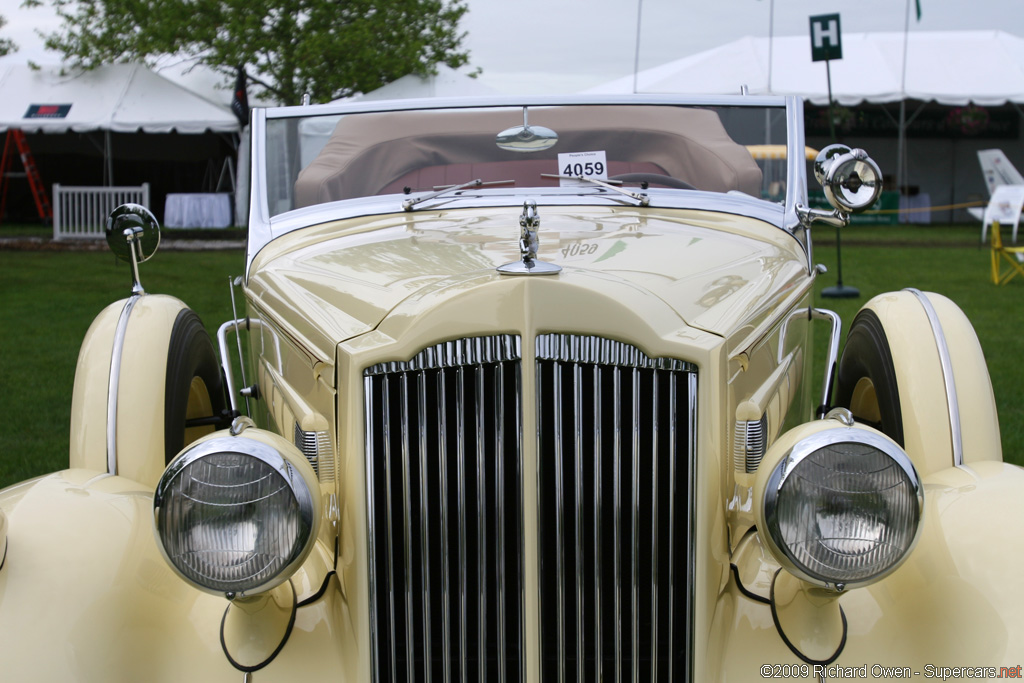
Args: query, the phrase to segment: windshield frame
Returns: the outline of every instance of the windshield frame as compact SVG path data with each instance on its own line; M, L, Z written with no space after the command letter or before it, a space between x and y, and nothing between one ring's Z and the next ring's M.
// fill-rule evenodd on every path
M708 210L745 216L764 221L792 234L809 250L808 238L796 209L807 204L807 176L804 152L803 107L799 97L748 96L687 97L667 95L568 96L448 98L359 102L253 109L250 132L251 183L249 201L249 230L246 272L257 253L272 240L294 230L326 222L403 212L402 202L393 195L379 195L347 199L290 210L271 216L267 190L268 150L265 142L269 123L287 118L410 111L456 109L638 105L731 108L736 107L773 108L785 113L787 148L785 201L772 201L738 193L647 189L651 208ZM468 188L422 203L418 210L448 209L459 206L494 207L522 205L524 195L543 196L545 202L560 205L636 205L635 199L598 187L544 187L542 193L514 187Z

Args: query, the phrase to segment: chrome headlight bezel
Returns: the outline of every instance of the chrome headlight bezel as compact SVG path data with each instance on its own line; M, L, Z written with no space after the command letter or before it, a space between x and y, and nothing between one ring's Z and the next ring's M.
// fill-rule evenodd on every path
M880 433L863 427L839 427L820 430L795 440L790 446L783 445L784 453L767 472L760 487L761 494L757 512L762 538L775 558L791 573L809 583L834 590L853 588L876 582L896 570L909 555L919 538L924 507L923 490L917 473L908 455L894 442ZM796 552L792 538L788 539L780 515L780 505L785 497L799 494L787 490L787 482L795 481L794 474L814 466L813 458L831 448L840 448L844 446L870 450L869 456L879 454L889 459L902 477L900 484L907 517L906 528L890 529L896 521L871 518L867 511L860 517L847 510L846 522L864 519L903 541L872 564L866 559L864 564L846 572L822 561L813 566L801 558L809 553ZM819 523L823 518L820 514L821 508L809 501L803 504L812 506L814 520ZM847 497L872 494L870 490L844 491ZM842 554L832 550L819 550L821 557L829 557L829 551L838 557ZM861 457L856 454L840 454L839 457Z
M161 554L177 575L190 584L203 591L232 598L262 593L284 583L298 568L313 548L319 527L319 491L315 474L292 444L272 433L249 429L241 436L216 436L189 446L167 467L155 490L153 514L155 536ZM183 542L199 524L179 526L173 515L205 519L212 513L195 514L204 503L188 496L180 489L181 479L205 461L210 462L225 456L229 459L253 459L250 464L281 485L274 493L285 492L294 533L294 539L284 539L287 549L275 560L273 571L262 571L232 580L218 580L180 562L182 555L191 552L240 552L226 547L192 547ZM252 535L257 536L274 521L269 518L281 511L268 507L272 503L262 500L236 502L237 507L247 506L244 521ZM228 507L220 503L208 503L207 508ZM181 506L194 508L181 515ZM178 536L174 539L164 537L172 533Z

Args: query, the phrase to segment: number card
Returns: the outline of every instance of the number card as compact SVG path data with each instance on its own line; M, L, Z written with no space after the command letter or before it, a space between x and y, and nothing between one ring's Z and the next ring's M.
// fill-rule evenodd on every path
M605 151L590 151L588 152L576 152L562 153L558 155L558 165L560 178L559 185L563 187L575 187L589 185L585 181L581 181L575 178L570 178L565 176L585 176L607 181L607 164Z

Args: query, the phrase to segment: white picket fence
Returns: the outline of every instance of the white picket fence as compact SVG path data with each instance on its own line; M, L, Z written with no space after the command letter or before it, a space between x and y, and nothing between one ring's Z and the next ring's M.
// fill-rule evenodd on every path
M124 203L137 203L149 208L149 183L140 186L104 187L81 187L53 185L53 218L54 240L88 238L101 238L105 236L106 219L115 208Z

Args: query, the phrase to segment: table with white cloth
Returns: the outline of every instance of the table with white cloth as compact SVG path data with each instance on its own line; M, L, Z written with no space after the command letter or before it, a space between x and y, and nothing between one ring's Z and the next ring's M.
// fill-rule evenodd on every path
M169 193L166 197L164 216L164 226L170 228L225 228L231 225L231 193Z

